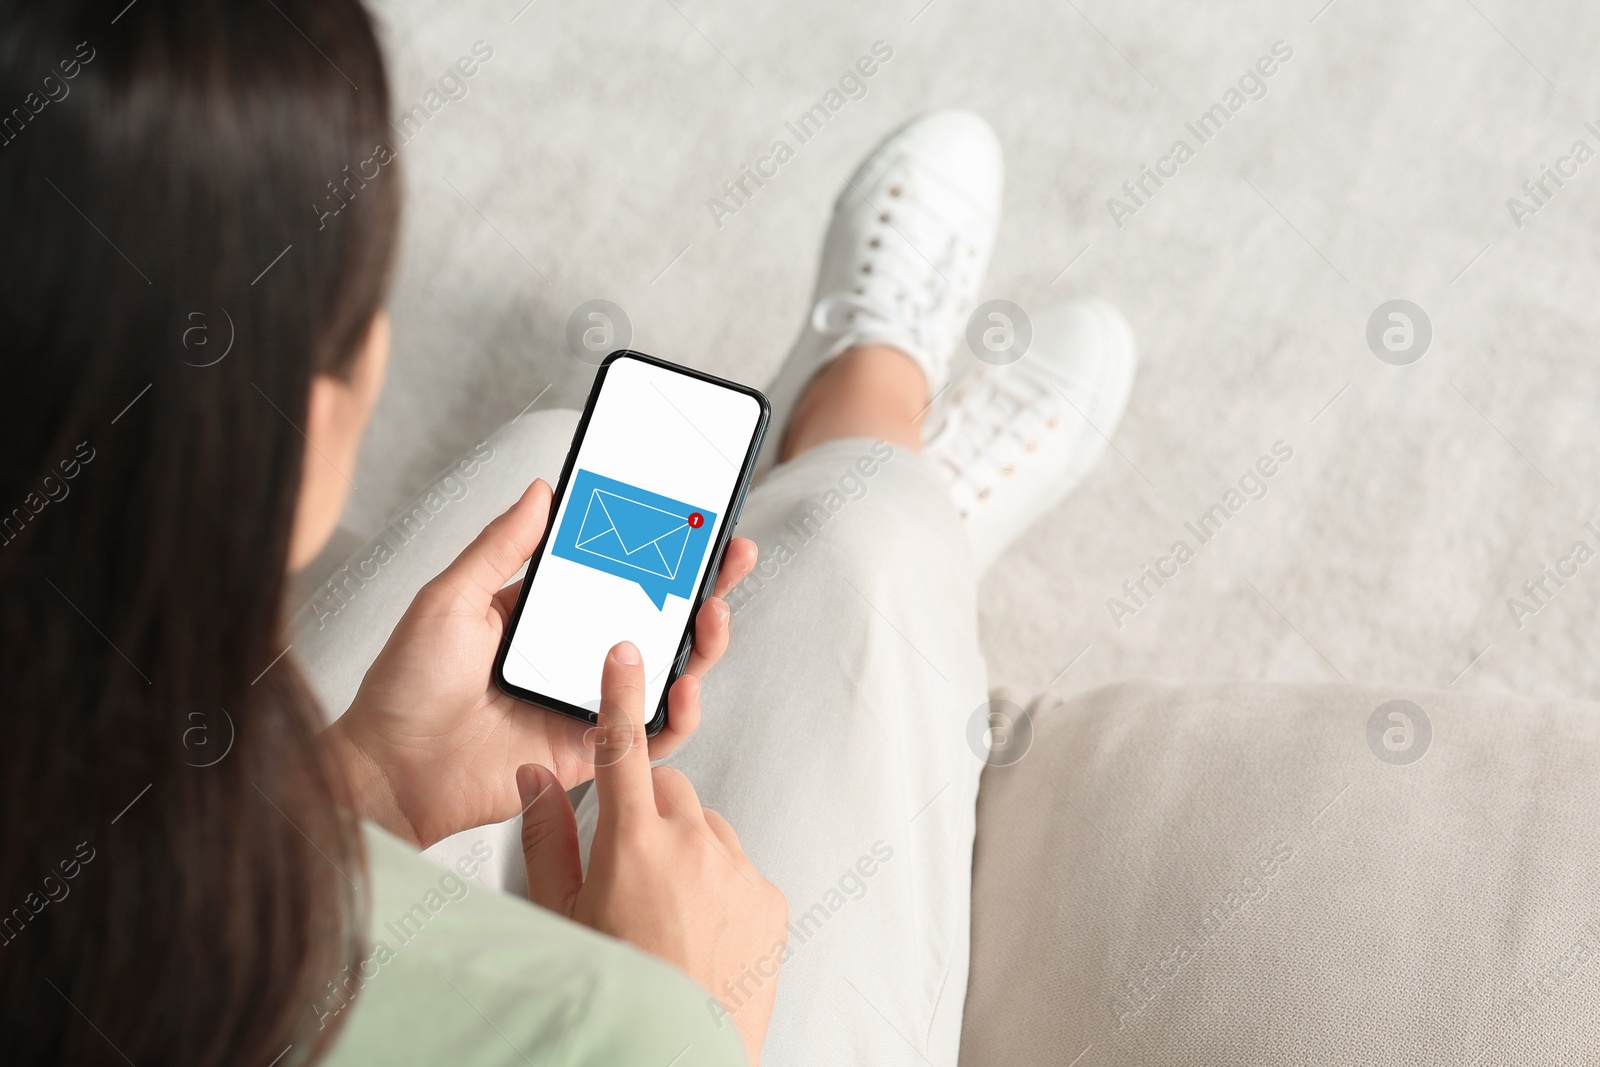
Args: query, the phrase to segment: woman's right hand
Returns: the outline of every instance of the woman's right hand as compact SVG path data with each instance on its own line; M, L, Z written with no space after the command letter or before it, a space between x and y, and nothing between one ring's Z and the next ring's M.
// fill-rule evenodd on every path
M702 808L688 779L676 769L650 766L643 716L644 674L637 649L627 641L612 648L603 666L594 785L600 806L587 881L581 868L575 818L565 791L550 770L532 763L518 768L516 778L523 805L522 841L531 901L679 966L716 998L742 1035L751 1065L757 1064L771 1014L787 933L787 903L782 893L759 874L744 853L731 826L719 814Z

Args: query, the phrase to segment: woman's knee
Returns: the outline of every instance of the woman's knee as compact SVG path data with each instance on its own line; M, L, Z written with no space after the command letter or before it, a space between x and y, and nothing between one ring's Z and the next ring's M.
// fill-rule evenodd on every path
M973 567L961 521L936 473L920 454L884 443L862 440L831 445L796 462L807 467L790 475L779 467L765 500L751 499L754 522L740 532L757 539L762 556L746 585L746 594L777 580L782 573L823 569L832 577L843 577L863 591L880 581L902 581L931 574L958 579Z

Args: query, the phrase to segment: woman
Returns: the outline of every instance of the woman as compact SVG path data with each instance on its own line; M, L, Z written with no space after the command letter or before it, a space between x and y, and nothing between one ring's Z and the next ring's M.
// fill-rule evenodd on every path
M542 531L550 489L540 482L423 596L360 703L330 732L281 643L283 575L314 556L338 519L362 429L380 390L389 337L382 303L394 253L400 187L392 161L373 162L388 138L385 72L370 22L355 1L227 5L146 1L119 14L87 3L0 6L0 88L17 109L0 146L0 229L5 235L1 376L12 408L3 428L4 545L0 545L0 681L4 758L4 1029L9 1062L308 1063L327 1052L355 992L390 966L367 912L391 868L358 831L357 816L372 818L420 843L520 811L516 768L532 794L589 777L581 725L513 702L437 668L492 650L509 600L498 594ZM639 944L711 986L783 933L782 898L750 868L725 822L700 810L682 776L656 774L682 810L657 818L644 746L627 743L640 669L621 645L606 668L607 715L624 727L602 772L618 801L612 866L569 895L569 915ZM528 1012L576 1018L563 1039L574 1061L622 1062L686 1036L709 1062L738 1062L740 1042L701 1010L701 994L670 969L525 906L500 936L532 941L523 970L545 953L563 962L569 981ZM726 611L717 600L700 614L695 662L671 695L673 728L649 744L652 756L669 752L698 721L698 680L727 644ZM758 1010L739 1022L755 1060L764 1023ZM730 549L729 582L750 570L752 545Z
M1060 499L1100 453L1132 386L1133 341L1118 315L1093 302L1036 317L1031 351L997 351L955 367L997 228L1002 168L994 132L962 111L926 115L886 139L847 183L828 233L813 313L773 391L775 468L747 504L740 527L773 548L771 563L740 589L741 653L718 675L701 737L700 681L728 645L726 593L755 566L755 545L736 538L700 617L690 670L669 695L669 730L643 745L638 653L619 644L604 664L601 738L588 746L581 724L503 698L488 681L515 574L544 532L551 490L537 481L436 579L410 582L411 556L383 569L383 581L418 591L338 724L327 729L282 633L284 574L313 558L335 524L388 354L383 294L394 251L398 197L382 59L357 0L220 5L143 0L117 13L66 1L34 12L0 0L0 93L23 106L0 123L1 385L14 410L0 430L0 556L0 698L6 831L0 869L7 1046L21 1062L203 1063L532 1062L619 1064L956 1062L965 994L973 809L989 719L976 627L976 577L1034 517ZM452 833L519 816L529 895L540 908L470 886L486 854L459 854L443 872L414 853ZM496 479L559 462L563 433L548 433ZM533 412L517 429L571 430L569 413ZM596 784L575 816L565 791L593 775Z

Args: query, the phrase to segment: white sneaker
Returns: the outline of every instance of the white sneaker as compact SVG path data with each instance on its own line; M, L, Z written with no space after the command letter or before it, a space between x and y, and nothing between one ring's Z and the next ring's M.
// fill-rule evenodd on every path
M810 318L768 392L774 411L764 447L764 466L777 454L795 403L821 366L843 351L863 344L884 344L903 351L923 369L931 397L946 385L950 354L961 337L989 260L999 221L1003 181L1002 153L996 133L980 116L964 110L941 110L922 115L886 138L858 168L839 195L824 246Z
M1136 346L1132 329L1120 312L1103 300L1087 298L1052 307L1032 318L1033 342L1022 360L1001 367L974 360L932 407L925 433L925 452L945 479L966 527L980 574L1026 529L1067 494L1102 454L1126 407L1135 376Z

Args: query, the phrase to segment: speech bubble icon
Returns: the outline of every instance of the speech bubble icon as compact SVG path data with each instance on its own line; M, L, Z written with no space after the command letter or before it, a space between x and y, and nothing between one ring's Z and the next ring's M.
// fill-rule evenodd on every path
M667 595L690 599L711 540L717 514L703 507L680 501L580 468L573 477L566 507L550 551L555 556L638 584L658 610L663 610Z

